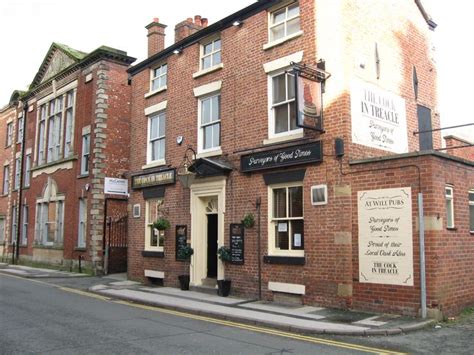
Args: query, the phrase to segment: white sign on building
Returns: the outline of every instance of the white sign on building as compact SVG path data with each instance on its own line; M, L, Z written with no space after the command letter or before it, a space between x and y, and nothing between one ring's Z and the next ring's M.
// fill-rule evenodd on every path
M364 283L390 284L394 285L413 286L413 251L412 228L412 210L411 187L401 188L374 190L358 192L358 222L359 244L359 282Z
M124 195L128 196L128 180L126 179L112 178L107 177L105 178L104 187L104 193L109 194Z
M351 106L352 128L352 142L358 144L388 151L395 153L404 153L408 152L408 142L405 100L401 97L390 92L381 89L377 86L355 78L352 83L351 88Z

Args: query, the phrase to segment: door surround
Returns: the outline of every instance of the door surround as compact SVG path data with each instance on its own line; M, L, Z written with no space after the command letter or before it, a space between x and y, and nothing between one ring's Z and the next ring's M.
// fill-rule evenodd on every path
M191 246L195 250L191 260L190 273L190 283L194 286L202 286L202 280L207 278L207 215L206 211L207 203L209 197L217 197L218 233L217 239L218 241L218 246L224 245L224 226L225 204L225 194L226 178L211 178L200 181L191 185L190 189L191 213ZM224 279L224 267L222 261L218 260L217 271L217 279Z

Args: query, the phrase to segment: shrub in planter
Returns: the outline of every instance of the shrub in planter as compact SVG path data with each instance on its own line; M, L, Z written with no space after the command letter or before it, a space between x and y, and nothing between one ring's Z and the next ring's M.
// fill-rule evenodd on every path
M166 218L162 217L158 218L153 224L153 228L155 228L161 231L164 230L169 229L170 227L170 223Z
M178 251L178 258L179 258L185 261L185 267L186 271L189 267L188 264L190 261L191 256L193 255L194 251L192 247L188 245L187 245L179 250ZM189 274L182 274L184 275L179 275L178 277L180 284L180 289L183 290L189 290L190 276Z
M249 213L245 215L243 221L242 219L242 224L243 224L245 228L252 228L255 224L255 218L253 214L251 213Z
M229 262L231 261L231 257L230 248L224 246L220 246L217 252L219 259L223 261L224 262Z

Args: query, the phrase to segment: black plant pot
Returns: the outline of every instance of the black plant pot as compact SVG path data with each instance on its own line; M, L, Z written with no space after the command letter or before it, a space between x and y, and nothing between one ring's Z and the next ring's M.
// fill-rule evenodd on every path
M219 280L217 281L218 287L218 291L217 293L219 296L226 297L229 295L231 287L231 280Z
M189 290L190 278L190 276L188 275L179 275L178 277L180 284L180 289L183 290Z

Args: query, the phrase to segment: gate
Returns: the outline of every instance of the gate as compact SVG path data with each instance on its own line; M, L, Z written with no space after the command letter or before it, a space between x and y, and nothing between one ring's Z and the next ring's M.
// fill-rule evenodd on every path
M128 221L128 216L126 208L127 204L127 200L116 200L108 199L106 202L106 217L104 229L104 270L105 274L120 273L127 272Z

